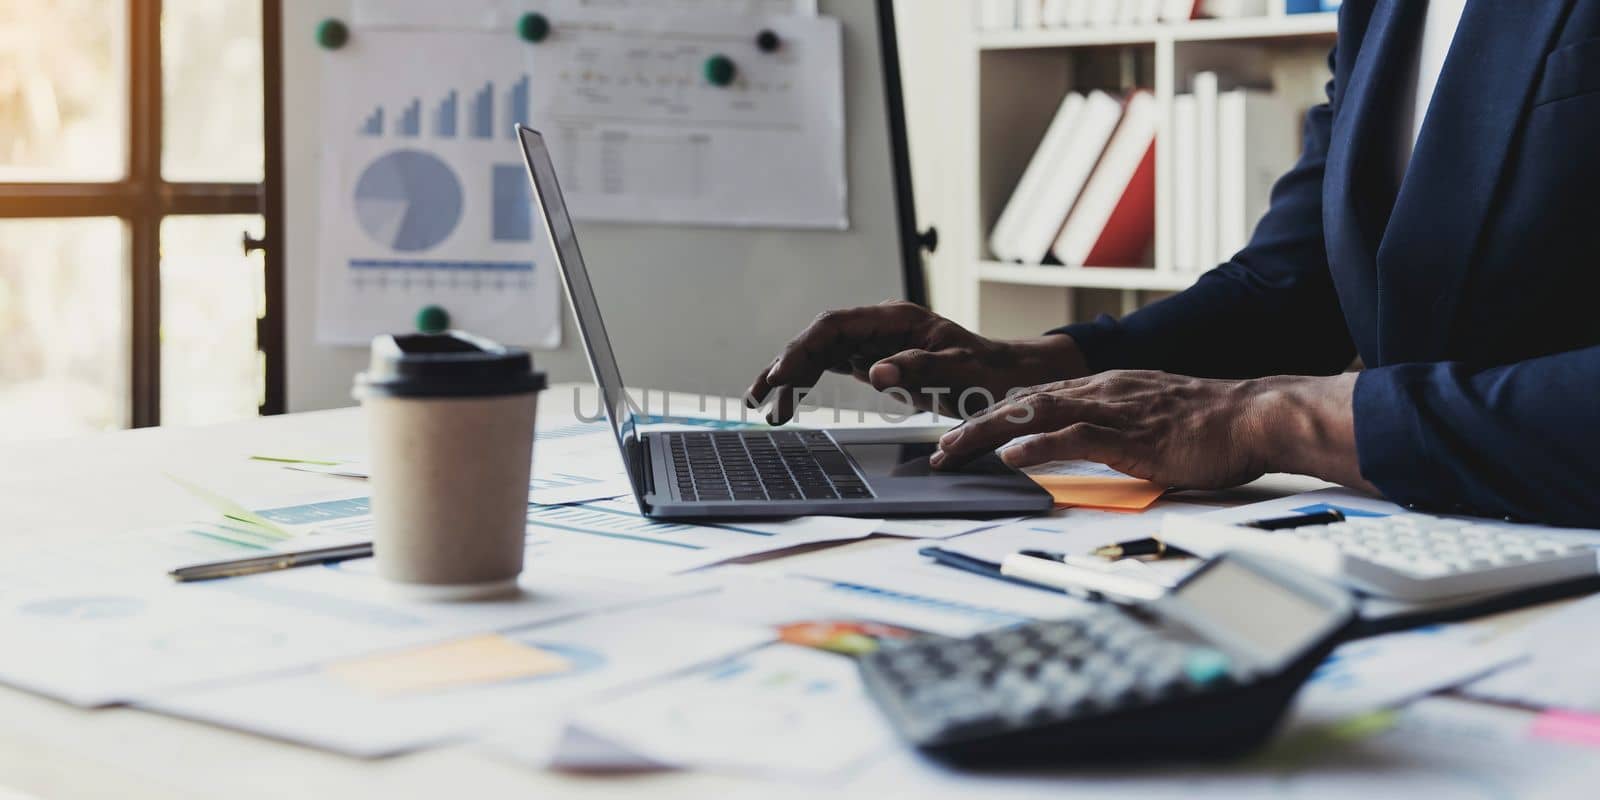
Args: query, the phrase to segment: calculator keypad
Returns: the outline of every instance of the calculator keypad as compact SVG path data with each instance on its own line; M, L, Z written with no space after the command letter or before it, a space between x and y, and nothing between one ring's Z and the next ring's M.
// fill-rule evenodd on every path
M1418 514L1400 514L1383 517L1355 517L1339 523L1300 527L1281 532L1305 540L1330 542L1347 556L1375 563L1420 578L1434 578L1495 568L1568 557L1584 548L1534 533L1501 526Z
M913 740L925 743L985 735L1159 703L1180 696L1223 689L1248 678L1225 654L1211 647L1181 639L1112 607L1081 618L1031 623L961 639L939 637L919 640L865 657L862 670L900 728Z

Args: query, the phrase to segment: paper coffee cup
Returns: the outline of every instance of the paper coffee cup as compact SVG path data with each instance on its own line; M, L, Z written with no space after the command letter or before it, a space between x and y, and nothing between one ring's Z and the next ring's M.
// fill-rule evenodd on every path
M537 395L546 386L545 375L534 371L528 352L459 332L380 336L373 339L369 369L357 376L354 395L365 408L369 430L371 503L375 521L374 550L378 575L410 594L426 599L467 600L514 594L522 567Z

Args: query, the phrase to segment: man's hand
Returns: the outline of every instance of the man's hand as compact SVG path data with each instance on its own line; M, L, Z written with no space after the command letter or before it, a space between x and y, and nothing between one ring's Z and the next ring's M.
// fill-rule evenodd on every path
M777 425L792 419L796 405L826 371L849 374L881 391L902 389L919 409L957 416L975 413L1017 388L1087 373L1086 366L1070 336L1055 335L1026 340L998 341L982 337L920 306L896 300L878 305L825 312L787 345L779 356L758 375L746 394L750 408L766 402L772 391L780 392L767 421Z
M1057 460L1086 459L1102 463L1127 474L1177 488L1209 489L1236 486L1273 471L1307 473L1362 489L1371 487L1360 475L1356 457L1352 404L1354 374L1323 378L1286 377L1244 381L1208 380L1148 371L1120 371L1044 385L1000 403L944 436L930 462L936 467L952 467L1022 436L1034 435L1001 451L1006 463L1020 467Z

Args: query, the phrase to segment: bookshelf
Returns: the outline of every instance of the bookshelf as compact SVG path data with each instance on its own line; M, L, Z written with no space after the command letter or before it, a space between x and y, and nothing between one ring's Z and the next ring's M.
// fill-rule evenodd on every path
M1171 110L1174 96L1186 90L1193 73L1212 69L1253 85L1269 85L1304 109L1323 101L1327 54L1336 37L1336 13L1284 14L1280 12L1261 17L1130 26L993 31L968 28L960 54L972 72L971 84L963 87L970 100L971 123L954 135L952 153L970 154L959 165L967 187L978 187L953 208L958 224L948 229L957 292L940 304L943 311L993 336L1036 335L1039 331L1102 313L1127 313L1160 295L1188 288L1199 275L1173 269ZM1122 90L1135 85L1153 91L1160 111L1156 148L1156 240L1150 260L1144 267L1086 267L1036 266L994 261L986 239L1062 97L1069 91Z
M982 261L978 267L978 279L983 282L1029 286L1099 289L1116 289L1169 292L1182 290L1193 283L1195 275L1159 272L1153 269L1038 266L1029 266L1013 263Z
M986 50L1145 44L1153 45L1161 41L1176 42L1230 40L1289 40L1310 37L1331 39L1336 31L1336 12L1291 14L1224 20L1202 19L1179 23L1167 23L1152 25L1000 31L978 31L977 45Z

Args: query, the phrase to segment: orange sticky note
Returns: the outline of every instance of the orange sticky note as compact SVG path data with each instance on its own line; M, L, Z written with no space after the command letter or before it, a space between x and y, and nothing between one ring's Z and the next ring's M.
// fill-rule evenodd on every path
M1122 477L1041 474L1029 476L1036 482L1050 492L1057 505L1128 511L1143 511L1156 501L1165 491L1164 487L1146 480Z
M384 653L335 663L325 667L325 672L331 677L364 692L381 695L390 695L428 691L564 672L573 666L568 660L550 652L516 642L500 635L484 635L392 653Z

